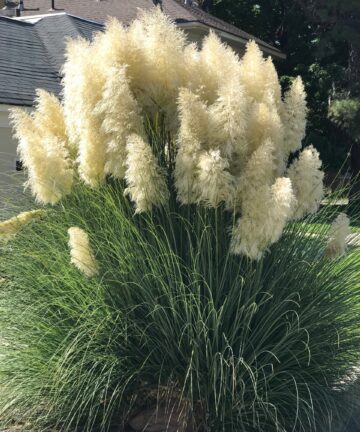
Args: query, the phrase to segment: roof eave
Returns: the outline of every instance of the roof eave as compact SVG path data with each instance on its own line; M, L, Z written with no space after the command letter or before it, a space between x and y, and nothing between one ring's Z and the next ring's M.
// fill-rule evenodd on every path
M62 16L66 15L80 20L98 25L104 27L104 22L102 22L87 18L75 15L65 11L63 12L49 13L45 14L33 15L27 15L19 17L11 17L10 19L18 21L27 22L31 22L35 21L36 22L40 20L40 19L57 16Z
M30 109L35 105L35 101L32 102L23 100L24 99L15 98L11 99L7 98L8 99L0 99L0 112L5 112L15 107L21 107L25 109Z
M246 45L250 39L243 38L241 37L225 31L217 29L216 27L212 27L207 24L206 25L198 21L192 22L177 22L177 26L188 29L199 29L207 33L210 29L214 31L222 38L237 43L241 45ZM263 45L257 41L260 47L263 52L279 59L286 59L286 54L275 48L272 49L270 46Z

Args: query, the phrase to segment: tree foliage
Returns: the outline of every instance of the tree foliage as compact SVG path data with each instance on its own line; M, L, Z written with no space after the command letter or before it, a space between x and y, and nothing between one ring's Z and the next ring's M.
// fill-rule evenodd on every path
M321 0L304 1L300 0L240 0L236 2L229 0L215 0L211 13L271 43L287 54L287 60L278 64L278 69L282 77L282 83L285 88L290 81L289 77L301 74L304 79L308 96L309 118L306 141L315 145L322 153L325 164L331 169L337 169L342 165L347 153L354 144L355 139L353 127L344 119L339 119L334 123L334 115L328 115L334 102L341 99L342 106L346 105L348 100L359 95L358 81L360 66L360 34L359 30L360 10L360 2L353 0L341 2L334 0L327 1ZM350 102L347 112L353 109L354 103Z

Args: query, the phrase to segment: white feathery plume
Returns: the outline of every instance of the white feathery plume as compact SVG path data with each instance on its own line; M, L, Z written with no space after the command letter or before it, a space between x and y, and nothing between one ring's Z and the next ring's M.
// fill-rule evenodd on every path
M97 49L96 55L104 70L107 70L114 67L116 68L127 67L127 76L130 82L135 85L140 82L144 72L144 60L142 50L142 43L144 39L142 24L137 20L128 27L113 17L108 19L105 26L105 31L98 34L95 42ZM138 30L141 26L141 31Z
M176 104L179 88L184 85L185 71L183 57L183 53L186 42L185 33L177 27L175 23L166 15L161 12L159 8L151 12L145 11L140 12L139 19L131 25L136 29L137 39L141 44L139 47L143 61L141 68L141 80L134 82L134 91L140 104L150 117L154 115L158 112L164 113L168 129L173 130L177 127Z
M140 136L133 134L128 137L127 142L127 153L125 178L127 183L127 187L125 192L135 204L136 209L136 213L151 211L153 207L163 205L168 200L169 194L164 171L160 168L149 144Z
M23 212L7 220L0 222L0 239L8 240L13 236L18 233L21 228L32 220L40 217L44 214L44 210L38 209L36 210Z
M66 129L63 106L55 95L51 94L46 91L41 89L37 89L35 103L35 110L32 114L33 121L39 136L41 138L47 157L49 170L52 170L57 164L56 179L57 186L62 195L70 193L73 182L73 162L72 157L76 157L69 143Z
M246 92L247 96L257 102L262 102L265 90L264 84L266 81L266 72L265 61L262 53L255 41L250 41L246 46L246 51L241 60L241 66L239 72L240 81ZM224 69L221 69L222 72Z
M11 121L13 125L16 137L19 141L18 150L19 155L28 173L28 179L25 185L29 186L37 201L42 204L56 204L62 197L71 191L73 180L73 171L70 165L68 152L63 143L58 137L50 134L41 135L37 124L41 118L41 114L39 112L31 116L26 112L20 109L12 109L10 115Z
M263 84L264 88L264 95L265 99L270 96L273 100L278 111L280 111L282 107L282 93L278 75L272 60L271 55L265 60L264 67L264 76L265 80Z
M302 151L297 159L293 161L288 170L288 175L291 180L297 202L297 204L294 208L293 219L300 219L310 213L315 213L318 209L324 194L324 189L323 182L324 174L321 170L321 162L318 151L313 146L309 146Z
M275 171L278 175L282 175L285 170L286 165L284 159L282 146L284 130L280 113L282 110L281 89L276 70L270 57L265 60L261 51L255 42L251 41L247 45L245 54L242 60L239 76L244 89L245 94L249 100L248 115L246 119L247 125L247 137L249 152L250 154L258 148L265 140L269 139L273 142L276 161L276 167Z
M247 195L251 196L253 189L256 189L262 185L270 185L274 182L275 164L275 157L274 153L275 151L273 142L269 139L267 139L252 153L245 166L239 181L243 196Z
M246 138L246 133L248 114L247 110L248 106L244 92L238 80L234 81L228 80L220 88L218 94L218 98L214 104L209 108L209 114L211 118L210 128L211 128L210 134L221 148L223 154L232 159L238 159L244 161L248 148L248 144Z
M106 72L106 80L101 99L96 106L94 112L103 116L102 127L106 141L106 154L105 173L120 179L124 178L126 167L126 142L128 135L135 133L144 137L144 131L142 118L140 113L140 109L130 89L126 66L110 67Z
M275 163L274 146L271 140L266 140L251 156L245 167L239 181L239 194L238 199L241 216L233 229L231 245L231 251L236 254L246 255L252 259L259 259L266 248L279 239L287 221L292 213L295 200L290 180L286 178L275 178Z
M178 141L179 147L184 146L189 147L193 150L199 150L204 147L210 147L209 142L209 122L210 122L208 109L206 104L201 100L199 96L195 94L190 90L183 88L180 91L178 101L178 106L180 122L179 134Z
M286 224L292 216L293 208L296 203L296 200L290 179L286 177L278 177L271 188L272 199L273 205L271 209L271 216L270 218L272 226L269 231L270 244L277 242L280 238Z
M182 204L189 204L196 203L199 199L200 193L197 181L197 166L199 153L197 152L192 153L190 148L187 148L183 146L177 151L174 175L175 179L175 185L177 192L177 199Z
M38 131L41 136L47 135L51 135L56 137L64 143L64 146L68 147L68 140L65 123L63 106L61 104L58 98L53 94L51 94L46 91L41 89L37 89L35 103L36 110L34 113L34 117Z
M184 82L186 87L193 92L198 95L204 100L208 100L204 86L204 77L202 71L202 65L200 61L200 51L197 44L193 42L186 45L184 49L183 55L184 67ZM210 97L213 98L213 95Z
M232 250L257 259L270 244L278 240L291 211L294 218L316 211L323 195L323 175L318 154L312 147L305 149L288 170L288 178L282 178L291 152L299 149L305 132L306 110L304 87L300 79L296 79L282 102L279 80L271 58L266 59L254 41L248 44L242 60L212 32L206 37L200 50L193 44L187 43L185 34L165 15L156 9L142 13L127 28L114 19L107 22L105 32L97 34L91 43L80 38L68 44L64 69L63 107L52 95L40 91L35 115L14 112L13 119L20 142L19 152L29 173L29 184L40 203L54 203L71 190L73 175L72 157L75 150L80 178L93 188L105 181L107 175L127 180L126 192L135 204L137 212L149 211L154 207L165 203L169 195L165 173L146 138L144 119L164 121L166 131L176 143L174 179L177 198L181 204L197 203L215 207L223 202L241 215L233 234Z
M328 242L325 251L325 256L332 259L335 259L345 254L347 245L347 237L351 232L350 225L350 221L348 217L345 213L340 213L333 222L330 228L328 235Z
M66 125L71 140L78 149L78 168L80 176L85 183L92 187L96 187L105 181L106 143L106 138L101 126L103 120L102 115L96 113L95 108L102 95L106 77L103 66L97 59L98 47L95 43L91 45L81 39L77 39L68 44L66 55L67 59L64 66L64 108Z
M274 145L274 149L277 149L279 143L282 139L283 133L283 127L274 102L272 107L268 103L262 102L253 102L250 108L248 120L247 134L247 138L250 152L255 151L265 140L270 139Z
M68 229L71 263L88 277L95 276L98 272L98 266L91 248L89 238L87 233L82 229L78 227L72 227Z
M220 150L211 150L200 153L198 165L198 176L197 180L200 193L199 201L210 207L217 207L222 202L224 202L231 207L234 200L235 188L234 177L228 172L229 164L228 160L220 156Z
M294 198L290 180L287 178L278 178L272 186L262 185L253 190L252 196L248 196L243 200L241 217L237 222L233 229L231 243L231 253L244 255L252 259L260 259L266 249L272 244L279 240L284 228L292 213Z
M74 149L78 146L81 134L81 124L78 117L79 104L82 104L81 97L82 88L84 87L84 75L87 64L84 60L84 56L86 56L89 50L90 42L84 39L77 38L79 39L70 39L67 41L65 53L65 62L62 69L63 78L62 80L63 106L64 115L67 135L71 145Z
M205 150L209 148L209 115L207 107L196 94L187 89L181 89L178 101L180 124L177 143L178 147L178 151L176 157L175 171L174 175L175 179L175 186L177 190L177 198L183 204L188 204L197 202L199 198L200 194L199 186L197 180L197 167L200 150Z
M219 37L212 31L210 31L209 35L204 38L201 51L200 50L196 72L202 77L202 95L207 103L214 103L217 97L219 89L224 82L224 71L226 71L226 79L230 81L234 81L238 74L240 64L239 59L235 51L223 43Z
M289 90L285 95L282 114L285 131L283 145L283 150L287 159L289 154L298 150L301 148L302 141L305 136L307 108L306 105L306 96L303 83L299 75L293 82Z

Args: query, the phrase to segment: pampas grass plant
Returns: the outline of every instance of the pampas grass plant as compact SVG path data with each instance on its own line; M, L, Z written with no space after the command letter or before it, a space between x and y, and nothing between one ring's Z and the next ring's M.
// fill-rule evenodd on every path
M23 160L29 174L28 185L40 205L52 204L41 211L41 217L29 218L0 243L0 422L4 427L16 422L33 431L139 431L286 432L329 431L348 406L347 390L359 364L360 254L357 248L345 248L350 221L336 210L336 197L328 197L328 205L317 212L323 195L321 163L317 152L311 147L303 150L289 166L289 155L300 149L305 130L306 105L303 86L299 77L283 97L271 59L264 60L256 44L250 43L242 61L212 33L199 50L187 42L182 32L158 11L141 15L128 29L114 21L91 43L81 40L70 42L64 72L64 101L60 104L53 97L40 93L36 112L30 116L16 110L12 116ZM224 64L229 75L224 81Z
M328 224L318 225L312 233L310 222L321 222L325 216L322 212L306 221L289 225L281 239L259 263L229 254L230 239L220 211L208 209L171 213L171 209L133 218L133 208L122 194L122 184L114 182L95 191L81 185L57 208L48 210L46 217L29 223L12 241L1 246L1 322L0 405L3 422L31 422L31 431L47 430L48 425L64 431L105 431L117 424L120 431L144 407L160 406L174 396L183 409L181 421L195 421L199 430L225 431L330 430L339 410L343 416L342 398L346 395L346 378L359 363L358 299L360 263L357 248L335 261L327 259L324 254L328 239ZM87 233L98 264L98 276L88 277L70 262L67 228L78 225Z

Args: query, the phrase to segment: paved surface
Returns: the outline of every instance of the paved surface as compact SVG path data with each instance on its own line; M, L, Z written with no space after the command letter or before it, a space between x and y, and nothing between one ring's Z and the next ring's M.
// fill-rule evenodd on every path
M25 178L23 173L17 173L5 174L0 172L0 221L12 216L13 216L21 211L25 210L34 205L34 200L30 198L30 192L24 192L24 185Z

